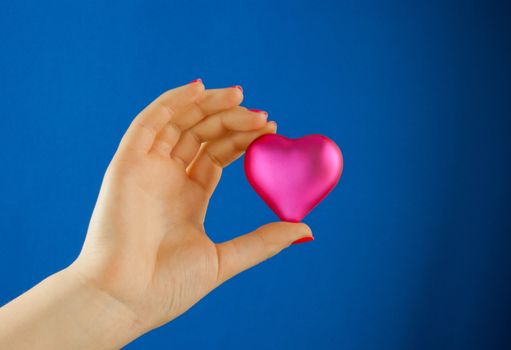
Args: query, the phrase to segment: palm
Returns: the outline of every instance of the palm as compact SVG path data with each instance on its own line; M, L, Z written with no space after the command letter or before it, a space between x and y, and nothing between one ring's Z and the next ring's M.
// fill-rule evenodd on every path
M117 215L122 216L129 225L126 230L132 231L129 235L137 238L133 254L126 265L127 271L126 277L140 279L133 282L136 287L144 286L142 290L133 289L129 292L141 295L148 293L151 297L144 300L148 303L141 306L141 312L160 317L156 322L161 323L180 314L214 287L217 279L217 251L214 244L205 233L203 226L203 220L209 196L199 184L191 180L180 162L163 160L158 157L151 157L142 162L127 162L121 166L123 171L132 174L132 178L126 180L125 188L119 188L129 199L125 208L117 204ZM139 263L151 261L150 268ZM151 232L147 235L140 235L139 232ZM147 250L140 250L144 246L149 246ZM137 217L136 223L130 219ZM133 274L140 269L140 273Z
M220 177L222 168L240 156L249 143L262 134L275 131L275 124L266 122L264 115L238 107L242 97L239 89L203 90L202 84L190 84L164 94L143 111L128 130L106 174L81 255L75 264L81 273L132 309L146 328L152 328L177 316L226 279L279 251L295 239L310 234L306 228L286 223L286 232L279 237L263 238L269 229L264 229L222 244L214 244L205 233L203 224L208 202Z

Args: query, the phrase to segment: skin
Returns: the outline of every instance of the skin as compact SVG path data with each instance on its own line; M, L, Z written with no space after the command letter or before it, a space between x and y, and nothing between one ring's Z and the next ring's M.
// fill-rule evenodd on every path
M223 243L213 243L205 232L203 224L209 200L221 176L222 168L239 158L252 141L263 134L276 132L276 123L267 121L266 112L255 112L239 106L244 96L240 88L205 89L203 83L199 80L164 93L144 109L132 122L106 172L81 253L70 266L49 277L27 292L0 309L0 349L117 349L143 334L176 318L226 280L276 254L297 240L312 238L311 230L305 224L280 222L267 224L252 232Z

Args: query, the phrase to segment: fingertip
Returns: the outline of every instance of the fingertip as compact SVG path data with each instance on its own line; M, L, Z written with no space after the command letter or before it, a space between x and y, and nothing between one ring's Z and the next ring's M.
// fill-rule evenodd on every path
M288 247L294 244L302 243L314 240L314 237L310 228L307 224L282 221L267 224L261 227L261 232L274 233L278 233L274 237L275 240L280 242L281 249Z
M196 78L198 79L195 79L189 82L188 84L202 83L202 79L200 78Z
M258 137L265 134L275 134L276 132L277 126L275 122L273 121L268 121L270 122L266 122L263 127L256 131L257 133L255 137L257 138Z
M242 93L243 93L243 89L241 85L233 85L235 86L231 86L231 88L236 89L237 89Z
M239 85L236 85L222 89L225 91L225 98L228 102L229 105L233 107L239 105L242 101L244 97L243 92L243 88Z
M252 117L252 122L255 129L267 128L271 129L271 125L267 122L268 115L264 113L260 113L254 114L256 113L251 113Z
M232 88L227 88L224 93L225 109L227 109L235 107L241 104L242 100L243 100L243 96L242 92L238 89Z
M312 236L312 232L310 227L306 224L301 222L276 221L276 222L269 223L261 227L266 228L274 228L280 231L284 231L296 234L302 236Z
M304 233L305 235L313 237L312 236L312 231L310 227L307 224L303 223L299 222L301 223L297 223L294 225L298 225L297 228L297 230Z
M263 110L248 108L247 110L250 114L253 119L254 120L255 120L257 124L261 125L261 127L267 125L268 117L268 112Z
M286 224L292 225L292 228L294 232L294 237L291 238L289 242L289 246L291 245L308 242L315 240L311 229L307 224L299 222L300 223L290 223L286 222Z
M234 95L233 100L234 105L240 105L244 98L244 95L243 90L241 86L237 85L237 87L231 89L231 93Z
M200 78L193 81L186 85L189 88L196 93L201 93L205 90L205 86L202 80Z
M274 121L269 121L268 123L271 133L276 133L277 131L278 126L276 122Z
M238 105L241 104L244 98L244 94L243 87L240 85L235 85L231 87L231 90L235 93L237 106Z

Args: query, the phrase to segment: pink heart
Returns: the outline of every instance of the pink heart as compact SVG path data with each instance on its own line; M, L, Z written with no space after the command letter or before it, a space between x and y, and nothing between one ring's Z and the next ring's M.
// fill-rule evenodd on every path
M330 139L322 135L309 135L296 139L292 139L273 134L267 134L256 139L247 149L244 161L245 174L252 187L282 221L299 222L318 204L322 201L335 186L339 180L343 169L343 158L339 147Z

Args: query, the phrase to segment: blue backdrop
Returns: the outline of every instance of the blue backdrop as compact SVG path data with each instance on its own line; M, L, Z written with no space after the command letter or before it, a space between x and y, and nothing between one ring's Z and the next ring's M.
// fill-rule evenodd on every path
M209 88L242 84L246 95L244 106L268 110L283 135L293 137L320 132L334 139L344 151L345 169L339 187L305 219L315 232L315 242L294 246L277 257L226 283L177 320L135 341L128 349L493 349L511 347L511 214L511 138L511 25L509 4L489 1L256 1L174 1L70 2L4 1L0 10L0 303L5 303L50 274L72 262L80 250L104 171L129 121L159 93L200 76ZM214 240L222 241L277 219L249 187L239 161L227 169L210 205L206 227Z

